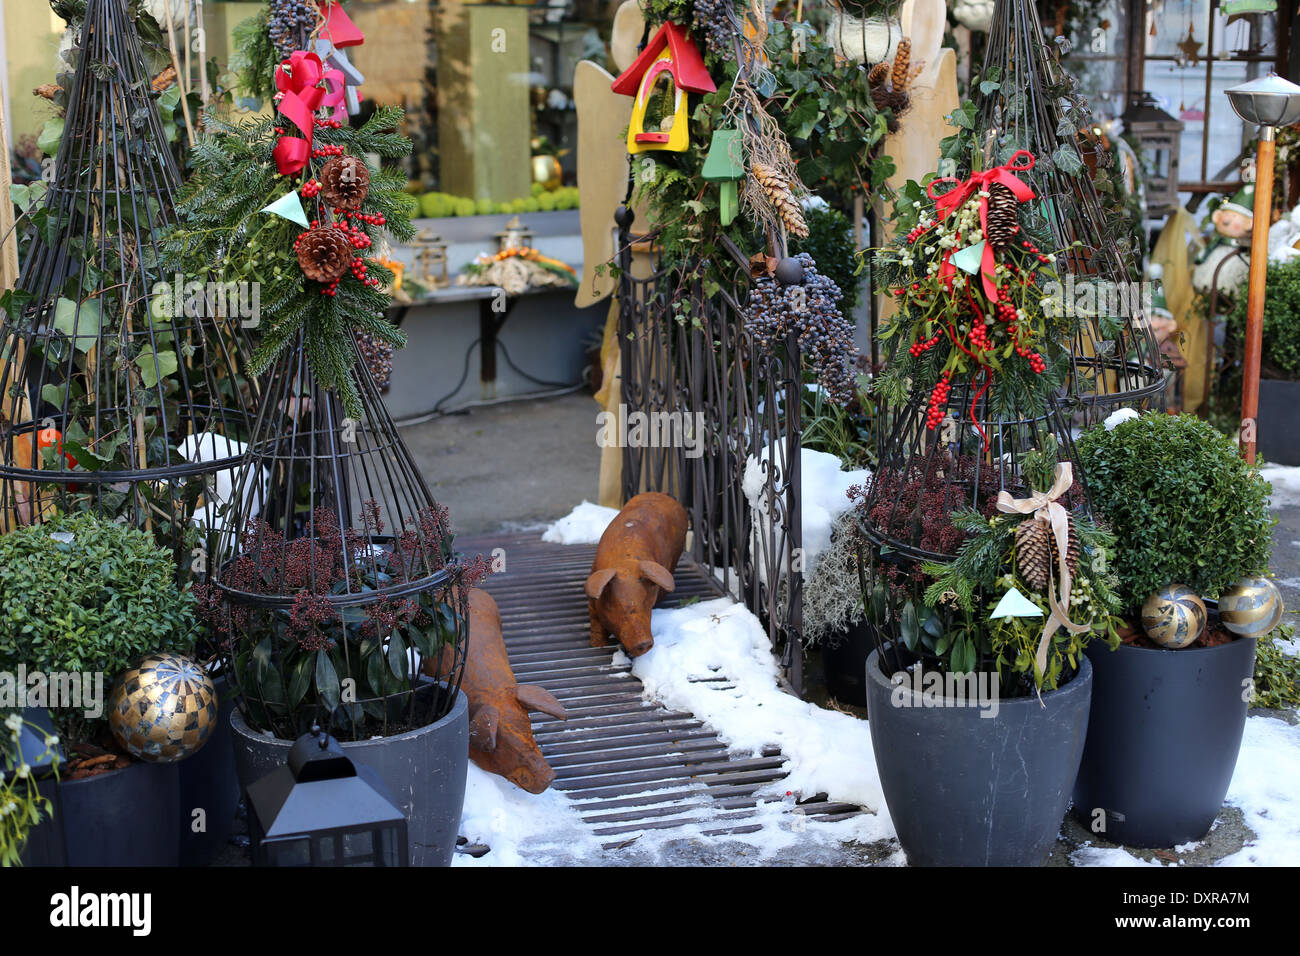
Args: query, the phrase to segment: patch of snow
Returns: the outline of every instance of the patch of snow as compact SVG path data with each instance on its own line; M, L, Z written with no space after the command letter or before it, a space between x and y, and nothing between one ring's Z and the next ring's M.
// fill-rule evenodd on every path
M1300 505L1300 466L1290 466L1270 465L1260 469L1261 476L1272 485L1271 506L1275 508Z
M756 754L774 744L788 760L789 776L767 787L767 791L791 791L804 797L826 792L830 799L853 803L881 812L884 805L867 722L848 714L825 710L782 691L778 683L779 669L771 651L768 635L758 619L743 606L722 598L680 608L653 611L651 628L656 643L650 652L632 661L633 672L644 684L646 696L674 709L688 711L708 724L733 751ZM890 835L882 813L867 826L877 840Z
M563 544L594 544L598 542L605 529L618 513L617 509L600 506L585 500L567 515L549 526L541 538L544 542Z
M846 492L851 486L868 482L872 473L866 469L843 471L841 462L835 455L810 449L800 449L801 520L804 579L812 575L818 557L829 547L832 522L851 506ZM769 516L775 509L769 496L767 481L772 446L768 445L759 456L750 456L747 460L742 483L742 490L754 515ZM760 534L781 535L779 528L769 529L768 520L755 521L751 542L755 554L767 554L770 541L758 539ZM784 476L777 474L770 495L780 495L784 489ZM767 582L766 567L759 562L760 581ZM775 553L779 555L784 551L784 541L777 539Z
M1132 855L1121 847L1101 847L1086 845L1074 851L1070 856L1071 861L1075 866L1090 867L1159 867L1163 865L1155 861L1148 861Z
M502 777L488 773L471 763L468 772L465 801L459 831L472 844L487 844L491 850L480 859L458 852L453 859L453 866L543 866L558 863L577 863L597 857L601 851L601 842L582 821L573 802L554 788L537 795L531 794Z
M1300 782L1300 728L1273 717L1253 716L1247 720L1241 749L1226 801L1240 808L1245 816L1245 824L1259 837L1236 853L1222 860L1220 866L1294 866L1300 859Z
M1117 409L1113 412L1104 420L1103 425L1107 431L1112 430L1125 421L1138 418L1141 416L1135 409L1125 407Z

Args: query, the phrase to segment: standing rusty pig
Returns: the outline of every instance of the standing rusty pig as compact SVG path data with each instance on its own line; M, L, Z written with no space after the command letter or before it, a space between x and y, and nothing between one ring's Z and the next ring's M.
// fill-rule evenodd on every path
M673 572L684 548L687 523L686 510L673 498L662 493L650 492L635 496L628 502L602 534L585 589L589 599L591 646L603 646L611 635L617 638L628 655L634 658L642 655L653 647L650 625L651 610L663 592L672 592L675 587Z
M556 777L533 738L529 711L535 711L566 719L565 709L555 697L537 685L517 684L504 643L499 609L494 599L482 589L474 589L469 595L469 622L466 663L461 686L469 701L470 727L470 757L481 769L504 777L528 792L542 793ZM443 674L451 665L452 648L443 651ZM426 665L426 673L433 675L433 670Z

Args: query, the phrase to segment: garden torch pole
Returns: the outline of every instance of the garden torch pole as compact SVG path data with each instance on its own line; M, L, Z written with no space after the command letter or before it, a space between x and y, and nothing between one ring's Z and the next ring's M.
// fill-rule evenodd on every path
M1263 316L1265 303L1269 228L1271 224L1275 126L1260 126L1256 160L1256 175L1249 273L1241 415L1239 438L1241 452L1248 463L1254 464L1256 456L1257 424L1262 348Z
M1262 339L1268 257L1268 235L1271 219L1276 128L1300 121L1300 87L1277 76L1271 75L1225 90L1233 108L1242 119L1259 126L1248 295L1241 420L1239 438L1242 455L1251 464L1255 464Z

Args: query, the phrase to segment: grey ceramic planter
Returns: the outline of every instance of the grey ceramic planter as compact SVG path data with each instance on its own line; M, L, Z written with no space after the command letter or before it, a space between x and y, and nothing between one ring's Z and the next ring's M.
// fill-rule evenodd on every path
M879 651L871 653L866 666L869 724L883 791L900 841L911 866L1037 866L1044 861L1055 843L1083 752L1092 683L1092 668L1084 657L1079 673L1065 686L1037 697L999 700L996 716L983 716L977 707L925 707L911 688L895 689L879 665Z
M347 755L356 761L374 769L407 816L411 866L449 866L454 853L464 798L468 766L468 700L460 691L451 712L434 724L396 736L341 743ZM235 747L235 761L241 788L247 790L248 785L285 763L292 742L250 730L236 708L231 718Z
M1199 840L1208 832L1220 810L1234 772L1248 710L1248 682L1253 674L1256 639L1241 638L1220 646L1165 650L1122 645L1114 651L1094 641L1085 652L1094 665L1094 691L1087 743L1074 794L1074 815L1101 838L1134 847L1170 847Z

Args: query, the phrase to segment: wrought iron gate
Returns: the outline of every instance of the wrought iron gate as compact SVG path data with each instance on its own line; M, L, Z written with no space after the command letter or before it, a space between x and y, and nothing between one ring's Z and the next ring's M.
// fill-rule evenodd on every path
M741 310L749 293L750 265L740 250L724 238L727 260L721 272L733 278L712 296L697 282L680 287L672 264L656 265L649 276L633 276L633 246L652 249L653 235L632 235L630 214L619 230L621 383L622 413L647 425L645 435L662 437L670 424L691 438L689 442L626 441L623 452L622 489L624 501L641 491L661 491L678 497L690 516L689 552L709 572L719 594L731 594L762 619L789 685L797 693L802 691L802 569L799 454L802 387L797 340L793 334L777 355L758 347L744 330Z

